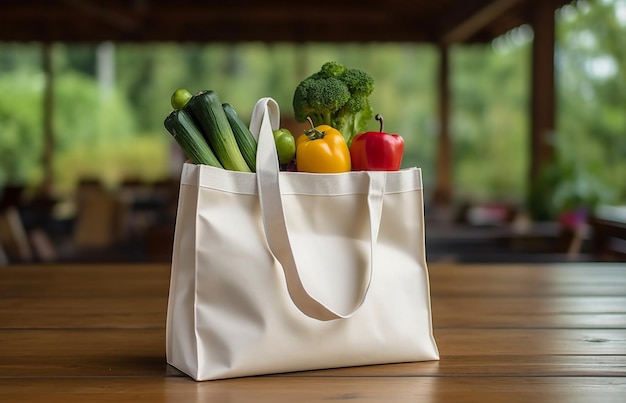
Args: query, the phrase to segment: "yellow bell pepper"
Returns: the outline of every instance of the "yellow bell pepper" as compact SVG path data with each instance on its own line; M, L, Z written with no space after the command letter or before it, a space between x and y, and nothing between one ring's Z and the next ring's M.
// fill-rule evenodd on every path
M305 131L304 134L299 136L296 142L296 164L297 170L301 172L324 173L336 173L347 172L351 170L351 162L349 149L345 140L341 133L333 127L326 125L322 125L314 127L310 120L312 129Z

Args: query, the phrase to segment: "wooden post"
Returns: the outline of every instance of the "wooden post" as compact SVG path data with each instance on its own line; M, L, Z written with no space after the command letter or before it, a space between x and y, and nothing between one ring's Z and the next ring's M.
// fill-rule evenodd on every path
M44 176L41 190L44 196L51 196L54 180L53 165L54 143L53 115L54 111L54 75L52 51L52 45L46 41L43 46L43 67L45 79L43 98L43 135L44 139L43 156Z
M532 25L534 32L534 39L532 51L531 117L531 143L530 147L531 155L529 178L531 183L536 180L544 165L554 157L554 148L550 138L554 133L555 125L555 90L554 67L555 29L554 5L544 0L533 0L531 10Z
M439 130L436 165L436 179L434 195L434 202L437 207L449 207L452 200L452 187L453 183L452 172L452 146L449 129L450 101L449 74L449 48L445 45L439 45L440 61L438 87L439 101Z

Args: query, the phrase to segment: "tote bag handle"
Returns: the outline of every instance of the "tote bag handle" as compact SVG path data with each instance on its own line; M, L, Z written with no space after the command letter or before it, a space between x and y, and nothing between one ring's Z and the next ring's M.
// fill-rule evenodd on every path
M324 321L350 317L358 310L365 300L371 281L375 246L379 231L385 183L385 172L362 172L370 178L367 198L370 234L369 262L361 272L364 286L348 312L338 312L321 302L308 292L299 273L285 219L279 181L279 166L273 131L279 128L280 114L277 102L269 97L258 101L253 111L249 129L258 140L257 155L257 182L264 229L270 249L283 268L290 297L299 310L309 317Z

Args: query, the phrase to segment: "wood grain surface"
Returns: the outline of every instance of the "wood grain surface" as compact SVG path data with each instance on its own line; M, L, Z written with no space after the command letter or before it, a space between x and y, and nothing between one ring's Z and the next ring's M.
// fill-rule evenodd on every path
M623 402L626 395L626 265L618 263L524 264L465 265L439 263L429 265L435 335L442 358L437 362L409 363L311 371L218 381L196 382L165 363L165 325L170 266L161 264L21 265L0 267L0 402L11 402L311 402L341 400L372 402Z

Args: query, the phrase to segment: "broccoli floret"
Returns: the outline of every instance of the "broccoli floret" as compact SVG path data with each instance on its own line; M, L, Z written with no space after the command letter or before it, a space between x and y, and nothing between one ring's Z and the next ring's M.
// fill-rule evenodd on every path
M343 65L339 63L332 61L328 62L327 62L321 67L320 72L328 77L339 77L346 71L346 67Z
M297 87L294 94L293 103L296 121L305 122L309 116L316 126L323 124L331 125L333 114L343 107L350 98L350 93L347 86L343 82L338 79L333 77L325 78L317 78L309 77L301 82Z
M374 80L372 76L364 71L359 69L347 69L341 74L340 79L348 86L349 90L352 95L358 95L366 97L370 95L374 89Z
M365 130L368 122L373 118L373 112L369 99L374 89L374 81L371 75L360 69L348 68L337 62L332 61L324 64L318 71L302 81L296 88L293 100L294 114L297 121L304 122L309 116L315 125L327 124L340 131L349 145L356 134Z

